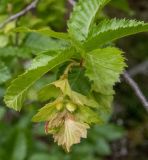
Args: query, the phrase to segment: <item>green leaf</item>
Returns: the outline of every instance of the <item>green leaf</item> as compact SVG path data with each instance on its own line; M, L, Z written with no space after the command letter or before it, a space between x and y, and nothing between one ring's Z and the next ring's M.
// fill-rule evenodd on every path
M31 64L29 68L28 69L28 70L32 70L37 68L43 66L47 65L50 60L52 60L53 57L59 54L60 51L56 52L58 51L49 51L51 50L42 52L36 56L37 57L33 59Z
M86 96L90 95L91 86L89 81L88 77L85 76L85 72L84 68L80 67L76 67L72 69L69 73L68 77L70 85L72 89L73 90L82 94ZM82 84L83 81L83 86Z
M47 36L59 39L63 39L69 41L70 39L69 40L69 35L67 33L57 32L56 32L49 28L44 28L36 30L34 29L30 29L26 27L19 27L15 29L12 31L19 32L30 32L39 33L45 36Z
M99 49L95 50L86 54L86 60L85 58L86 64L85 62L86 71L86 75L94 84L92 89L98 92L108 95L112 94L112 87L115 83L115 82L119 81L119 75L122 73L125 66L124 59L122 55L122 51L119 50L119 49L111 47L107 47L109 48Z
M25 134L20 132L17 137L15 143L14 150L12 154L12 158L10 159L15 160L24 160L27 154L27 142Z
M8 68L4 63L5 62L0 61L0 84L4 83L5 82L11 78L11 76L10 72Z
M33 66L34 69L28 70L23 74L18 77L18 78L13 81L12 82L10 86L7 90L6 94L4 98L4 100L7 106L14 109L19 111L21 108L26 96L26 94L29 88L39 79L46 73L50 70L57 66L58 65L64 62L69 60L73 55L74 54L74 50L71 48L69 49L68 49L58 53L57 55L53 56L54 57L49 56L49 61L44 64L42 60L41 59L41 63L42 64L38 63L37 67Z
M100 115L104 116L108 115L107 116L112 112L112 106L111 106L113 99L113 95L107 95L96 92L93 92L93 95L95 99L98 103L98 107L100 114ZM110 91L111 90L107 90L112 93L114 93L113 89Z
M97 12L105 6L110 0L79 0L79 1L74 7L74 9L71 15L70 19L68 23L68 31L71 35L71 36L75 38L76 40L81 41L86 39L88 35L90 27L92 23L95 18Z
M129 20L123 19L119 20L115 18L116 19L107 20L103 20L100 24L92 26L92 27L87 40L84 44L84 46L86 49L87 50L92 50L97 48L105 44L123 37L127 36L141 32L143 32L148 31L148 23L146 23L139 21L133 20Z

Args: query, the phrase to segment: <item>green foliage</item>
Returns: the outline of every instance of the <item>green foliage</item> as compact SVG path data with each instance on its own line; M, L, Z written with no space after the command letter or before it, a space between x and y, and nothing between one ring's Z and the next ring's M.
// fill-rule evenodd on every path
M148 25L147 23L141 22L134 20L129 20L123 19L119 20L115 18L116 19L107 20L103 20L100 24L96 25L93 26L90 32L90 35L84 45L88 51L89 50L90 50L98 48L100 46L105 45L105 44L113 41L126 36L134 34L141 32L148 31Z
M94 50L94 51L87 53L86 57L86 61L85 65L86 69L86 74L89 78L90 80L94 82L93 87L92 89L103 94L110 95L108 94L112 94L112 87L115 83L115 82L119 81L119 76L123 71L124 65L125 67L124 60L124 59L122 55L122 51L121 51L116 48L110 47L106 47L108 48Z
M94 20L97 12L103 8L109 1L110 0L90 0L92 1L84 0L80 0L74 7L74 9L71 15L70 19L68 23L68 31L72 37L74 37L76 40L81 41L86 39L88 35L90 27Z
M22 106L22 104L25 98L27 90L39 79L46 73L53 68L58 65L68 60L73 56L73 54L72 49L67 49L67 50L57 53L56 55L52 57L49 55L47 60L47 56L46 58L46 62L44 61L43 60L44 57L35 63L37 65L32 64L31 69L29 69L23 74L13 81L11 85L8 89L6 94L8 95L5 97L5 101L8 107L12 108L16 110L20 110Z
M148 24L143 22L138 22L134 20L127 20L123 19L119 20L115 19L109 20L102 20L99 24L95 24L95 18L97 14L110 0L90 0L92 1L84 0L85 1L80 0L75 6L68 22L68 33L56 32L48 28L39 29L37 30L24 27L19 27L11 32L12 36L18 32L22 35L27 32L34 32L28 35L25 40L25 44L20 42L20 48L27 48L30 57L37 51L39 52L29 68L24 73L14 80L11 83L6 92L4 100L7 106L18 111L20 111L29 90L38 80L44 76L49 76L49 71L55 73L56 77L56 81L47 84L39 91L39 100L48 102L44 107L40 109L38 113L33 117L33 121L37 122L42 121L46 121L45 128L46 133L52 134L55 141L58 145L62 145L65 150L69 152L72 145L80 142L80 138L87 138L87 130L91 123L100 123L104 122L108 119L111 109L111 105L114 93L113 88L116 82L119 82L119 78L125 67L124 58L121 51L114 47L109 47L108 43L123 37L148 30ZM97 143L98 146L103 146L101 153L105 154L109 154L110 152L107 142L102 138ZM25 156L25 147L21 149L24 151L23 159ZM7 49L15 49L10 47L5 49L7 54ZM2 82L8 80L7 76ZM25 139L20 142L25 144ZM14 158L16 158L16 154L14 152ZM5 70L7 68L2 64ZM53 47L49 46L51 45L56 45ZM23 43L23 38L20 39Z
M34 33L30 33L27 37L24 42L24 47L28 48L30 50L35 54L38 54L40 52L52 50L52 51L57 50L63 49L68 46L68 43L65 41L60 40L51 38L47 36L44 36L40 34Z
M16 29L13 31L18 32L32 32L39 33L43 35L51 37L60 39L69 40L69 38L68 34L64 33L56 32L49 28L44 28L37 30L30 29L26 27L21 27Z
M0 61L0 84L1 84L10 79L11 77L11 76L10 72L8 68L4 63L5 62Z

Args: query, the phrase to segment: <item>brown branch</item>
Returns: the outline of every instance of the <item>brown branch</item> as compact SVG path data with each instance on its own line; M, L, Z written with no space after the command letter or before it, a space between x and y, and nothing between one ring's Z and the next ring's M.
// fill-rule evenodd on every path
M129 70L128 72L130 75L132 77L138 74L141 74L148 75L148 60L145 61L138 65Z
M21 11L11 16L2 23L0 25L0 30L2 28L10 22L15 20L24 15L33 9L36 8L37 4L39 1L40 0L35 0L31 3L25 8Z
M75 2L74 0L68 0L69 3L73 6L74 6Z
M148 102L146 98L142 92L138 85L130 76L126 71L123 75L123 76L125 80L131 87L136 95L143 105L148 112Z

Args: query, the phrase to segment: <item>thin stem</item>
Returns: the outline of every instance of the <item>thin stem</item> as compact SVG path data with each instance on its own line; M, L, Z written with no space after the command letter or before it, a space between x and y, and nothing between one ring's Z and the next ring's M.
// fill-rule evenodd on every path
M74 0L68 0L69 3L73 6L74 6L75 2Z
M141 102L147 111L148 111L148 102L146 98L142 92L138 85L130 76L126 71L123 75L124 78L126 82L130 85L134 92Z
M80 66L80 63L73 61L75 62L70 63L66 68L63 74L60 79L64 79L67 78L69 72L73 66Z
M15 20L24 15L33 9L36 8L37 4L38 4L39 0L35 0L31 3L25 8L19 12L11 16L2 23L0 25L0 29L1 29L10 22Z

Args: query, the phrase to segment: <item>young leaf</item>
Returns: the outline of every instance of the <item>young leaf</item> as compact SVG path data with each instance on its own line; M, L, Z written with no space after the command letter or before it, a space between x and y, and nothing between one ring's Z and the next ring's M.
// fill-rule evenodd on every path
M93 26L92 27L91 31L87 40L84 45L84 46L86 49L87 50L92 50L96 49L102 45L107 43L118 39L129 35L136 34L136 33L148 31L148 23L141 22L134 20L129 20L123 19L119 20L115 18L116 19L108 20L103 20L100 24Z
M56 66L68 60L73 56L74 52L75 51L71 48L66 50L65 50L59 53L51 58L51 55L47 64L47 61L44 65L43 61L41 61L41 64L38 63L38 67L32 67L35 68L31 70L27 70L24 74L21 75L11 83L10 87L7 90L6 94L4 98L4 100L7 106L14 109L19 111L21 109L23 101L24 101L27 91L32 85L46 73L50 70L54 68Z
M110 0L80 0L74 7L74 9L71 15L70 19L68 23L68 31L71 35L71 36L75 38L76 40L81 41L86 39L88 35L90 27L95 17L97 12L105 6Z
M86 69L86 77L87 75L89 79L94 82L93 89L94 90L97 92L99 92L105 94L111 94L110 92L115 82L119 81L119 76L122 72L125 66L124 59L122 56L122 51L119 50L119 49L111 47L107 47L109 48L99 49L95 50L86 54L86 61L85 65Z

